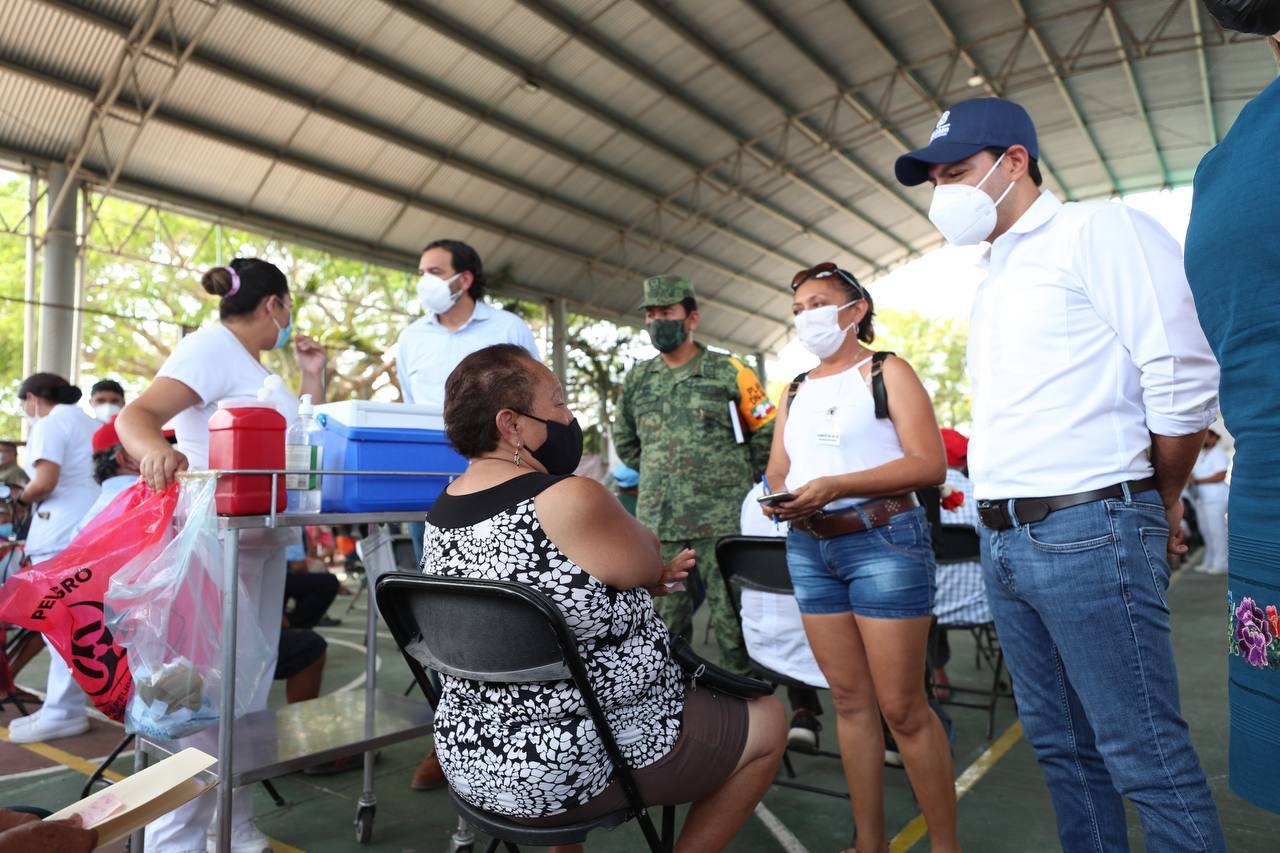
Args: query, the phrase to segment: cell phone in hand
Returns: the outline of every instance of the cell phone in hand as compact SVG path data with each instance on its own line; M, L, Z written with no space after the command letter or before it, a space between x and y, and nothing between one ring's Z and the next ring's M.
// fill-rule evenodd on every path
M795 496L788 491L782 491L778 492L774 492L763 495L756 500L761 504L771 506L773 505L793 500Z

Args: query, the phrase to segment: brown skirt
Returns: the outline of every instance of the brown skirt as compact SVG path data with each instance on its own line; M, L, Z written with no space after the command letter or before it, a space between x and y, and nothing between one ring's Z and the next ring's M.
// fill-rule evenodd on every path
M686 691L680 732L670 752L657 761L633 773L645 805L677 805L700 800L720 787L735 769L745 747L748 733L748 710L746 700L716 693L704 687ZM587 821L627 807L626 796L616 778L596 797L570 810L541 818L510 818L516 823L538 827L554 826Z

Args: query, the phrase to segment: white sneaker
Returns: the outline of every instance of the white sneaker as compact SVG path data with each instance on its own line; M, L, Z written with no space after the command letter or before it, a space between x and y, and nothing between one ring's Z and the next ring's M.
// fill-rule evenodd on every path
M8 727L11 733L16 730L23 728L33 723L39 719L40 710L38 709L31 714L24 716L15 718L10 722Z
M232 829L230 853L274 853L269 838L257 828L253 821L247 821ZM210 832L207 837L206 846L208 853L217 853L217 841L216 832Z
M15 728L11 726L8 740L12 743L33 743L80 735L88 731L90 726L87 716L69 719L52 719L30 715L22 720L31 720Z
M1224 566L1222 567L1210 567L1201 569L1202 572L1211 575L1223 575L1228 573L1228 568Z

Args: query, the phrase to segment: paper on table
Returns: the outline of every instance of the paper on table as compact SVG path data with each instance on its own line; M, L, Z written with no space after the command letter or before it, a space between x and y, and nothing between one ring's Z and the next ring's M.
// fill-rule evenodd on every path
M216 785L193 778L216 763L215 757L195 748L188 748L83 799L50 816L47 820L66 819L79 814L86 825L99 831L99 848L120 840L140 827L171 811Z

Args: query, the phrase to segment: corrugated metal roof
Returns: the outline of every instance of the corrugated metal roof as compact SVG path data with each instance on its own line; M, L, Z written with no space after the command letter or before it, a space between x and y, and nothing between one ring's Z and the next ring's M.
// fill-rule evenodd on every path
M686 5L657 0L495 0L483 3L428 4L423 0L222 0L217 9L196 0L173 0L178 38L199 42L123 165L122 184L178 199L190 196L208 211L347 247L362 246L413 268L422 243L443 233L473 242L493 268L508 266L525 291L564 295L607 314L633 313L640 276L665 269L688 271L699 284L706 332L748 350L775 340L789 325L785 283L797 264L835 258L864 276L940 242L923 214L928 195L896 187L891 164L901 149L926 142L940 104L996 90L1026 105L1038 124L1046 170L1074 198L1188 182L1212 138L1210 111L1221 135L1245 102L1275 77L1269 52L1249 40L1228 43L1202 14L1208 105L1188 5L1165 0L859 0L718 0ZM9 0L0 6L0 149L12 155L67 160L81 147L91 100L116 70L125 35L149 6L147 0ZM134 127L110 117L85 161L93 171L108 171L124 152ZM137 70L148 99L169 85L172 49L158 41Z

